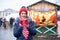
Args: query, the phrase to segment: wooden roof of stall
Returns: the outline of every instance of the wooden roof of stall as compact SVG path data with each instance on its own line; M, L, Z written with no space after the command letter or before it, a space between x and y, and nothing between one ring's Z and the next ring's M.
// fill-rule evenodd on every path
M50 4L57 7L57 10L60 10L60 5L55 4L47 1L40 1L31 5L27 6L28 9L33 6L37 5L38 3L42 3L43 2L49 4Z

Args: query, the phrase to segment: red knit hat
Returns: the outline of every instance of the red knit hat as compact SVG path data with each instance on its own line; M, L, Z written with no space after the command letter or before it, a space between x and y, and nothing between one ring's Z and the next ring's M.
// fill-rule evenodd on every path
M23 11L27 13L25 14L28 14L28 9L24 6L20 9L19 14L20 15Z

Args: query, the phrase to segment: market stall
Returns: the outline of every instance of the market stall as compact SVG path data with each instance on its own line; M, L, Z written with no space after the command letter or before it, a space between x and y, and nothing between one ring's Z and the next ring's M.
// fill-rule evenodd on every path
M33 20L36 24L35 27L36 25L37 34L46 34L50 35L53 34L57 34L57 28L58 28L57 24L58 26L57 21L57 7L59 7L54 4L50 3L46 1L41 1L39 2L38 2L32 5L28 6L29 11L29 15L32 19L32 22Z

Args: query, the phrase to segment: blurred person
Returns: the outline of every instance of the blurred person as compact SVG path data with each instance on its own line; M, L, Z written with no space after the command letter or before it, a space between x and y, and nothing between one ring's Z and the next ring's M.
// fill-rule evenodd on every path
M30 17L28 17L28 9L27 8L23 6L20 10L19 13L19 15L20 17L16 19L14 26L14 35L17 39L18 40L33 40L33 36L36 35L35 23L32 21Z
M2 25L2 18L0 18L0 28Z
M13 27L13 23L15 19L11 17L10 20L10 27L12 28Z
M3 26L6 30L6 18L4 18L3 21Z

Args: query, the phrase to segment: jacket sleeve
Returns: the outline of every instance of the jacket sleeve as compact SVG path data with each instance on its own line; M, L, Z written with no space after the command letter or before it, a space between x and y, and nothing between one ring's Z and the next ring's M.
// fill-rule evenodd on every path
M36 32L37 32L35 27L35 23L31 21L28 28L30 35L34 36L35 34L36 36Z
M22 28L20 27L18 22L15 22L14 27L14 32L13 33L16 38L19 38L22 33Z

